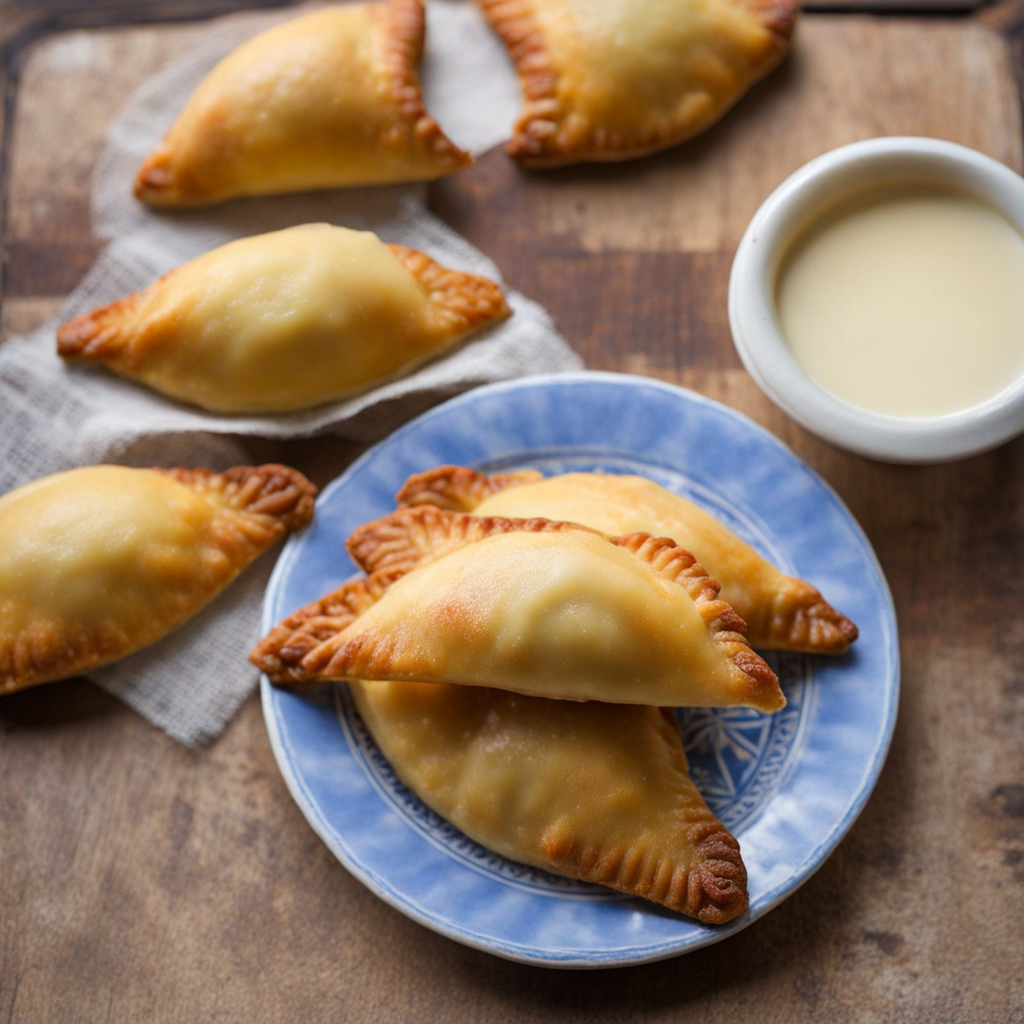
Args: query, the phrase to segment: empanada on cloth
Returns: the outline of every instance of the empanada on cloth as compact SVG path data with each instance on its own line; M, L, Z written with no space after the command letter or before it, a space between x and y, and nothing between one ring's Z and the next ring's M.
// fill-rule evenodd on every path
M842 655L857 636L856 625L830 605L813 585L782 573L715 518L695 504L640 476L571 473L544 479L534 471L485 476L463 467L443 466L409 478L397 497L400 505L429 505L486 516L517 517L538 516L581 523L610 535L640 532L669 537L692 552L721 587L721 596L746 623L748 642L755 648Z
M302 527L311 519L316 489L297 471L277 465L235 467L219 474L205 469L133 469L115 466L88 467L45 477L0 497L0 694L85 672L121 658L164 637L202 609L286 532Z
M485 278L446 269L418 250L383 243L372 233L323 224L310 224L234 241L168 273L145 290L69 321L57 332L58 350L63 357L101 362L114 371L176 399L219 413L281 413L305 409L351 396L408 371L449 348L477 328L510 315L500 287Z
M358 529L348 541L353 558L371 573L287 618L257 647L252 659L274 682L285 685L323 680L382 679L469 684L555 698L675 706L747 705L771 713L786 704L774 672L746 645L741 622L729 606L717 598L718 587L691 555L671 542L639 534L613 540L574 523L473 517L425 507L402 510Z
M432 808L480 844L511 859L651 900L707 923L723 923L743 912L748 904L746 872L737 841L713 815L691 781L674 713L655 707L557 701L480 688L411 682L350 682L359 713L401 780Z
M421 0L388 0L376 3L331 6L260 33L227 56L196 89L166 137L141 166L135 182L135 195L149 204L167 206L210 204L233 197L284 193L338 187L431 180L472 163L472 157L452 143L425 110L418 73L424 38L424 11Z
M582 161L622 160L659 150L689 138L717 120L747 89L780 61L787 49L797 8L795 0L478 0L485 13L507 45L519 76L525 104L507 151L527 166L545 167Z

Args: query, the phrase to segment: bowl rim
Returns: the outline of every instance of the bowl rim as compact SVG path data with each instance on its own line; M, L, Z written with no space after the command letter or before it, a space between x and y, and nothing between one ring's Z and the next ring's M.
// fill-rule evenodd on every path
M910 463L949 461L992 449L1024 430L1024 372L1003 390L978 405L940 416L915 418L891 416L860 408L832 394L811 378L795 359L779 327L775 306L775 281L778 267L791 242L811 220L842 198L872 185L903 181L924 181L951 185L969 192L1000 211L1024 235L1024 179L1002 163L975 150L944 140L924 137L894 136L859 141L830 151L810 161L784 180L761 205L744 233L732 265L728 296L729 320L735 347L746 369L772 401L808 430L843 448L884 461Z

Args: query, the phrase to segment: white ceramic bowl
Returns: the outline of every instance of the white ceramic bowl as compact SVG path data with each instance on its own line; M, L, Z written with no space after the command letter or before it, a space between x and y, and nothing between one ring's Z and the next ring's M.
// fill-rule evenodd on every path
M889 416L859 408L831 394L810 378L794 358L779 327L775 304L775 284L780 263L796 234L827 208L850 193L867 186L908 179L955 186L981 198L1000 210L1024 234L1024 179L1000 163L964 146L930 138L890 137L859 142L831 151L805 165L782 183L761 206L745 232L732 267L729 292L729 314L734 343L745 366L768 397L807 429L842 447L870 457L892 462L919 463L952 460L990 449L1024 431L1024 375L989 400L968 409L936 417L911 419Z

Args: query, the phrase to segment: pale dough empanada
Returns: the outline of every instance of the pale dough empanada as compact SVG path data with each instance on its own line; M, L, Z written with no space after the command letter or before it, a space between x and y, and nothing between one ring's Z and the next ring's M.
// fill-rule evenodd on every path
M98 465L43 478L0 497L0 694L85 672L121 658L162 638L199 611L288 530L300 528L311 519L316 489L297 471L278 465L234 468L221 473L200 469L150 470Z
M177 399L220 413L278 413L308 408L350 396L415 367L487 323L510 315L500 288L488 279L443 268L420 251L381 242L373 233L314 223L232 242L168 273L142 292L73 319L57 331L58 351L64 358L100 361L119 373Z
M746 872L736 840L709 810L690 779L674 713L653 707L558 701L474 687L408 682L349 682L359 713L401 780L427 804L476 841L508 858L651 900L710 924L725 923L744 911L748 904Z
M541 520L486 519L423 507L400 511L357 530L348 543L354 559L371 573L287 618L258 646L251 659L276 683L285 685L323 680L382 679L478 685L555 698L675 706L745 705L771 713L786 704L774 672L746 645L740 620L726 603L717 599L718 586L688 552L669 541L638 534L613 540L579 525Z
M757 80L774 67L786 52L797 8L796 0L479 0L484 11L511 51L526 102L507 151L527 166L555 166L579 161L622 160L665 148L702 131L721 116Z
M513 518L535 516L581 523L611 536L640 531L670 538L693 553L721 587L721 596L747 624L747 641L755 648L842 655L857 636L856 625L830 605L810 583L783 574L708 512L643 477L622 475L571 473L544 479L536 470L488 476L463 467L444 466L410 477L396 498L400 506L432 505L454 511Z
M259 34L226 57L199 86L164 140L143 164L135 181L135 194L149 204L175 206L214 203L234 196L261 195L350 186L431 180L472 163L472 157L452 143L425 109L417 70L423 48L424 14L421 0L389 0L379 3L336 6L314 12Z

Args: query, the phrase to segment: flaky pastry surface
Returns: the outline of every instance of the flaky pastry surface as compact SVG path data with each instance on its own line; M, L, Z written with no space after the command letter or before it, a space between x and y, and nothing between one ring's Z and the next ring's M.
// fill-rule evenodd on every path
M692 552L721 586L721 595L746 623L748 642L756 648L842 655L857 636L857 626L830 605L813 585L782 573L709 513L643 477L624 475L573 473L547 478L503 474L489 477L464 467L444 466L411 477L398 494L399 505L430 505L487 516L523 517L536 516L582 523L612 536L636 531L669 537Z
M135 180L135 195L149 204L163 206L210 204L234 197L433 179L470 164L473 158L450 141L424 107L418 72L424 37L424 12L421 0L386 0L377 3L340 5L324 8L260 33L228 55L198 87L164 140L145 161Z
M104 465L74 470L37 480L0 498L0 694L85 672L149 645L175 629L217 596L242 570L286 532L304 526L312 517L315 488L297 471L278 465L234 468L221 473L200 469L149 470Z
M540 520L486 519L423 507L400 511L359 529L348 542L353 557L371 573L287 618L258 646L251 659L276 683L287 685L325 680L384 679L490 686L529 694L567 699L678 706L746 705L770 712L786 704L774 673L746 644L741 620L718 596L718 586L689 553L667 540L637 534L612 540L578 525Z
M220 413L273 413L295 411L348 397L416 367L486 324L507 317L510 312L500 288L488 279L443 268L421 251L385 244L374 234L325 224L309 224L230 242L168 273L145 290L76 318L57 330L58 352L66 359L100 362L116 372L171 397Z

